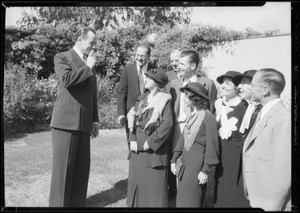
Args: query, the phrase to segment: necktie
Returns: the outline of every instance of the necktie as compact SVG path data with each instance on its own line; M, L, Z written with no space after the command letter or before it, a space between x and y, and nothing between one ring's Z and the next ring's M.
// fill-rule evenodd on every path
M138 71L138 81L141 95L142 93L143 95L144 87L144 80L142 71L141 66Z
M260 103L257 108L258 108L258 110L256 109L258 112L256 117L255 122L253 126L254 129L255 127L261 118L262 111L261 110L262 106Z
M87 62L88 55L87 54L83 54L83 60L86 64Z
M253 113L251 117L249 128L251 128L255 122L258 116L258 114L261 110L262 106L261 104L257 104Z

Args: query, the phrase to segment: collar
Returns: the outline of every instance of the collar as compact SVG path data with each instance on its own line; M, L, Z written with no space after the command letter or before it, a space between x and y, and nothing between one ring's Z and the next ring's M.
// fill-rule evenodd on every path
M262 107L261 112L261 119L273 106L281 100L280 98L277 98L269 102L264 106Z
M82 60L83 60L83 53L81 53L79 49L75 46L73 48L78 55L79 55Z
M142 67L141 70L143 74L147 72L148 67L148 63ZM137 71L138 72L139 67L138 66L136 63Z
M183 78L183 86L187 85L189 83L193 82L197 82L197 75L195 74L196 75L192 75L190 78L186 79Z
M225 97L222 98L223 102L225 105L226 106L228 107L232 106L236 106L241 102L241 98L238 96L235 97L231 99L227 102L225 101Z
M250 106L255 106L256 107L259 103L260 105L260 103L250 100L244 99L248 104Z

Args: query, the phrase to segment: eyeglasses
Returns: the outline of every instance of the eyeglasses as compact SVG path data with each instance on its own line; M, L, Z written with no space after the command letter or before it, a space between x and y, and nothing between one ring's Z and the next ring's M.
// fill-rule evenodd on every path
M156 74L158 72L154 69L150 70L147 72L154 74Z
M136 54L136 57L145 59L147 56L146 55L142 55Z

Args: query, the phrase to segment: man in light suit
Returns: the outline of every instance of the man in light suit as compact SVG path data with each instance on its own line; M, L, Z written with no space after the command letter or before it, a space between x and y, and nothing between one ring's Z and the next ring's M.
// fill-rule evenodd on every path
M117 101L118 121L121 125L125 127L127 139L127 143L129 143L128 133L129 133L128 125L126 116L130 109L135 106L136 101L141 94L143 94L144 90L143 86L145 81L146 76L145 73L149 70L156 67L150 63L149 64L151 54L151 50L149 46L145 44L141 44L136 48L135 57L135 63L126 66L122 72L118 88ZM142 75L139 79L139 74Z
M217 97L217 89L213 80L203 76L199 76L197 73L197 68L200 62L200 58L197 52L192 50L188 50L186 51L182 51L180 56L178 68L178 74L180 78L173 80L170 84L170 92L172 96L172 103L174 108L175 116L174 129L172 139L172 151L174 150L179 139L182 133L186 118L189 112L189 109L184 108L183 97L180 92L180 88L186 85L191 82L198 82L204 86L208 90L208 94L210 105L210 110L213 114L215 110L214 103ZM210 188L214 186L213 182L214 170L216 168L212 168L212 171L209 176L209 182L208 184ZM213 205L212 197L210 201L204 201L204 207L212 207Z
M283 74L276 70L269 68L265 68L257 71L252 80L252 90L254 101L259 102L263 106L257 118L244 143L243 152L243 170L245 194L249 200L252 208L261 208L266 211L274 211L291 210L291 113L284 105L280 97L285 85L285 80Z
M58 93L56 101L54 105L51 122L52 133L53 162L49 204L50 207L81 207L85 206L88 182L90 166L90 137L97 137L99 132L99 122L97 106L97 90L95 73L92 70L96 61L92 49L96 42L96 32L90 28L82 28L77 31L76 35L75 46L67 51L56 54L54 58L54 67L56 75L58 79ZM88 55L86 61L84 55Z

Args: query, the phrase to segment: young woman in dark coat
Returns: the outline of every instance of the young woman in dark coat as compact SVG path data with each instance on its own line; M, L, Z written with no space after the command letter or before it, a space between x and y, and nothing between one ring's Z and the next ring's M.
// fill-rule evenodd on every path
M175 175L177 172L178 182L178 186L176 198L176 207L203 207L204 190L208 179L208 175L212 166L218 164L218 148L217 123L213 114L209 110L209 99L207 95L208 92L203 85L197 82L193 82L180 89L184 96L184 102L186 106L191 108L191 112L188 117L184 127L183 133L176 146L171 161L171 170ZM183 165L182 169L178 167L180 161L181 161Z

